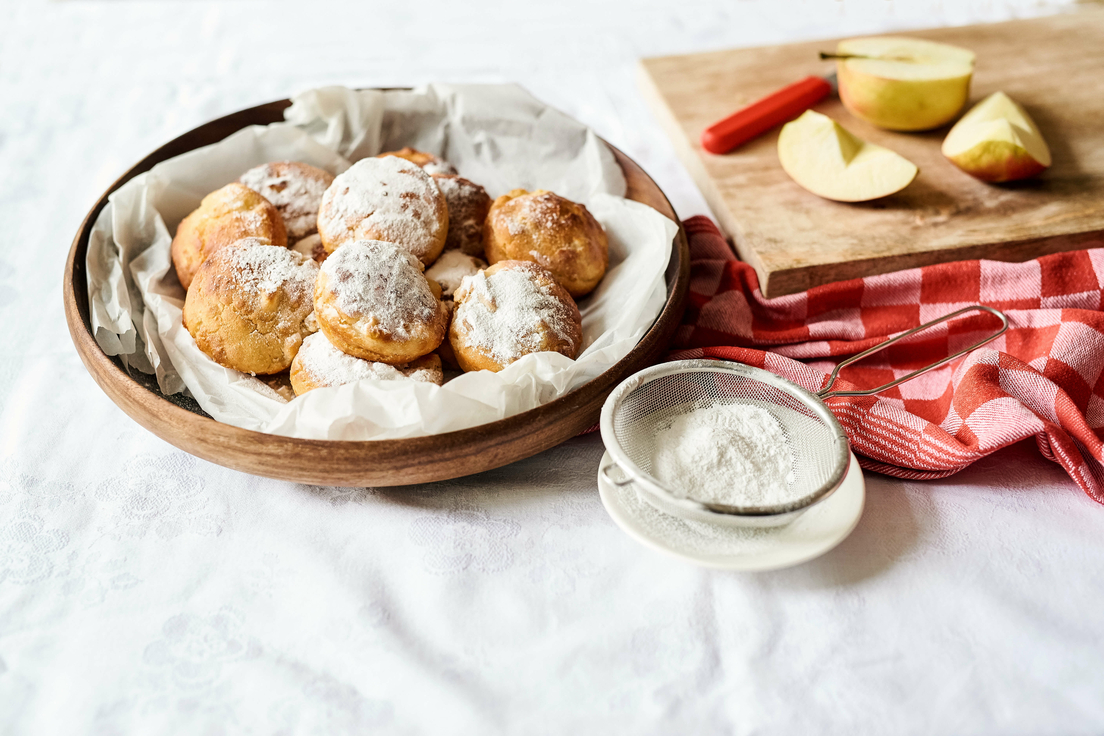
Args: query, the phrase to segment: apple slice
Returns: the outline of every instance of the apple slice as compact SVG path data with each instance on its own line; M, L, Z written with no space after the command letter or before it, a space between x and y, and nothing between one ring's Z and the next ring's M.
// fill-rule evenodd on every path
M837 45L837 55L846 57L837 62L839 94L846 108L854 115L877 126L893 130L910 131L931 129L949 122L964 106L968 98L974 62L973 52L955 46L919 39L887 36L843 40Z
M809 110L782 128L778 143L779 158L783 168L797 183L809 191L827 199L845 202L861 202L893 194L907 186L919 172L916 166L893 151L859 139L830 118L822 114Z
M1006 182L1030 177L1050 166L1052 160L1048 147L1035 124L1023 109L1003 92L995 92L975 106L960 119L950 131L942 146L942 153L962 170L979 179L989 182Z

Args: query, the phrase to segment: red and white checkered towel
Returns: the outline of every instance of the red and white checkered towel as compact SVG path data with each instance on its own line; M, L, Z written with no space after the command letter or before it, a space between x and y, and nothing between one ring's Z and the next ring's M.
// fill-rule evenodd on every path
M974 303L1001 309L1011 321L1009 331L995 341L951 363L874 397L830 399L827 403L842 424L863 468L903 478L926 479L948 476L999 449L1033 435L1043 456L1060 464L1091 498L1104 504L1104 448L1097 432L1104 424L1104 241L1099 248L1047 256L1024 263L966 260L820 286L803 293L771 299L762 297L754 269L738 260L711 220L698 216L684 222L690 240L691 281L687 312L672 345L671 359L714 357L734 360L769 370L813 391L821 389L837 360L878 344L890 336ZM995 316L979 313L937 326L843 370L835 388L862 389L876 387L976 342L1000 326Z

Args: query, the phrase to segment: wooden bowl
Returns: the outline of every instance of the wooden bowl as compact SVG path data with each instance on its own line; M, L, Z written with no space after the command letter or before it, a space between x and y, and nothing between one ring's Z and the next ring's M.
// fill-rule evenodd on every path
M73 242L66 264L64 283L65 314L73 342L88 371L104 391L126 414L162 439L191 454L220 465L253 474L309 484L351 486L392 486L451 479L499 467L546 450L597 424L603 399L625 378L660 358L682 317L689 282L689 256L685 232L679 227L666 273L667 301L659 317L633 350L605 373L571 392L538 408L473 428L418 438L368 441L340 441L297 439L247 430L214 421L189 397L161 395L152 376L129 375L117 358L107 356L93 338L90 325L86 257L90 232L109 195L135 176L172 157L218 141L247 126L281 121L290 100L281 100L236 112L198 127L160 147L126 172L103 194L87 214ZM647 204L677 222L674 209L654 181L629 157L610 145L627 182L626 198Z

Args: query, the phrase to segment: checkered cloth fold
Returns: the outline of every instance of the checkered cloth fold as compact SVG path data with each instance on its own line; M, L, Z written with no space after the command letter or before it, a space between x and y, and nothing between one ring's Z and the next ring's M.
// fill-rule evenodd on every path
M1104 504L1104 446L1096 433L1104 424L1104 247L1046 256L1023 263L967 261L931 266L826 285L798 294L765 300L752 267L738 260L715 225L702 215L684 222L690 242L691 280L687 311L673 343L670 359L713 357L733 360L769 370L815 392L823 387L837 360L878 344L888 337L975 303L1004 311L1011 328L997 340L938 369L872 397L830 399L827 403L843 426L863 468L906 479L942 478L1001 448L1034 435L1043 456L1060 464L1091 498ZM835 388L862 389L878 386L980 340L1000 326L990 314L974 313L923 332L843 370Z

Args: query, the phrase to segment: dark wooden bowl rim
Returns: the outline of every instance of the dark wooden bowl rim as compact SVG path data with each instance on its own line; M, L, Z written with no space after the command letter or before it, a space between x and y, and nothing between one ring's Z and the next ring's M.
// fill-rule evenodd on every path
M185 408L161 394L154 384L140 382L126 372L118 358L107 356L96 343L91 330L85 258L91 229L112 192L159 162L222 139L246 126L281 121L290 101L285 99L238 111L198 127L165 144L137 163L108 188L87 214L73 242L66 264L63 294L67 323L75 346L87 369L106 394L135 421L176 447L214 463L253 474L316 485L393 486L451 479L506 465L554 446L595 425L605 397L625 378L659 359L678 325L684 308L689 278L689 257L685 232L680 224L666 273L668 299L657 320L633 350L605 373L563 396L534 409L476 427L423 437L390 440L344 441L298 439L248 430L217 422L195 406ZM626 175L628 198L646 203L678 223L675 211L659 188L637 164L615 147L610 147Z

